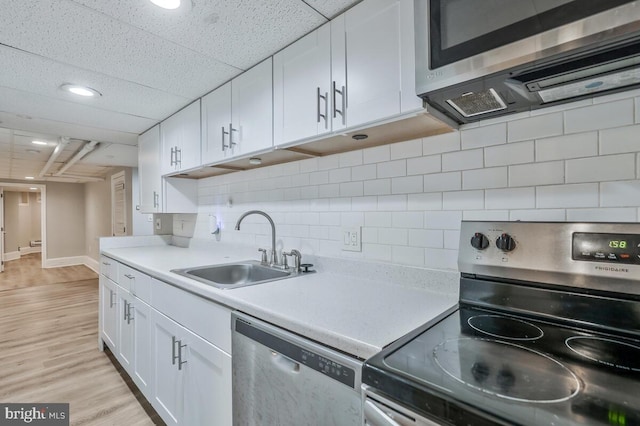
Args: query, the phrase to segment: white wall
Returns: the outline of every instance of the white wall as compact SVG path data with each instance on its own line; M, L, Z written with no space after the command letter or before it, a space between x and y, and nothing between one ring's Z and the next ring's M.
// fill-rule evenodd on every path
M638 222L640 212L640 91L632 91L464 126L459 132L325 157L199 180L200 211L194 237L209 238L206 225L208 213L215 212L225 227L221 238L258 247L269 247L269 229L263 217L248 217L239 232L232 229L240 214L249 209L261 209L271 214L277 226L279 247L298 248L304 252L336 257L355 257L434 268L455 269L461 220L606 221ZM341 226L362 225L362 253L342 252L340 246ZM232 207L227 206L227 199L233 199Z
M85 255L85 214L84 189L82 184L46 182L46 215L46 228L47 258L52 259L81 256Z

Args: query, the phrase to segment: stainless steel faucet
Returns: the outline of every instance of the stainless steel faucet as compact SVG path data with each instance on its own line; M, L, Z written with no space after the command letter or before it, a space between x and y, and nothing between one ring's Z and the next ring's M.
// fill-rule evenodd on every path
M269 222L271 226L272 234L272 241L271 258L270 265L275 266L279 266L277 258L276 249L276 236L275 225L271 217L266 213L262 211L256 210L252 210L244 213L238 220L235 226L235 230L240 230L240 225L243 219L249 215L256 214L264 216Z

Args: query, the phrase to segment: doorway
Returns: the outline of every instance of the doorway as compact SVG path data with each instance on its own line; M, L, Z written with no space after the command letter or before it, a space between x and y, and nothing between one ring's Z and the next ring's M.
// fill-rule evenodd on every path
M19 259L23 256L41 257L38 262L43 269L47 258L46 251L46 185L36 184L25 184L0 182L0 255L1 265L0 272L2 272L8 261Z

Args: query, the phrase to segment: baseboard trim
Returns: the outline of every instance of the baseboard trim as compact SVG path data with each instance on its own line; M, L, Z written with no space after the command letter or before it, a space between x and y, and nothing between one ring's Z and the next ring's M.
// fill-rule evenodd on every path
M40 246L30 247L32 246L28 246L26 247L21 247L19 248L19 252L22 256L23 255L34 253L39 253L41 252L41 248Z
M84 265L98 274L100 273L99 270L99 265L100 265L99 261L94 259L89 256L85 256L84 255L85 259Z
M72 257L66 257L60 258L46 259L44 267L47 268L51 268L68 266L81 265L85 265L87 256L74 256Z
M14 251L16 252L12 252L4 253L4 261L8 261L20 259L20 252L18 251Z

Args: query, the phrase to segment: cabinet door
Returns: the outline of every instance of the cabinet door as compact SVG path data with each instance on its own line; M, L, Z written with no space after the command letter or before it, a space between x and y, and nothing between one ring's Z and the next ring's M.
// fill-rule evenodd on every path
M151 307L136 297L132 301L133 306L131 320L133 326L134 342L133 359L131 375L137 386L148 399L151 399L152 380L153 376L151 334Z
M117 315L118 311L117 306L117 286L110 279L103 275L99 275L100 297L100 311L102 320L100 333L104 341L115 355L116 352L117 332Z
M202 125L202 141L201 160L202 164L209 164L217 162L233 155L233 149L230 145L229 134L231 123L231 82L229 82L202 98L202 115L201 119Z
M273 92L272 69L272 59L269 58L232 80L232 120L233 126L230 133L230 141L237 144L234 148L234 155L244 155L254 152L268 149L273 146Z
M186 346L183 351L186 363L183 371L185 376L184 412L185 424L190 425L232 426L232 369L231 356L220 349L187 330L183 336L183 342Z
M346 126L351 127L399 115L412 107L420 108L421 104L415 93L414 68L409 69L414 62L414 52L412 8L414 3L410 0L367 0L350 9L339 19L332 21L332 55L340 55L342 50L346 56L346 71L336 70L334 63L336 89L341 90L344 85L346 93L334 92L334 100L339 110L343 104L346 108ZM335 58L336 65L340 63L341 58ZM405 95L407 100L401 101ZM340 78L343 71L344 79ZM411 93L404 93L408 89Z
M201 133L200 124L201 115L200 108L200 99L179 111L175 114L168 118L160 124L161 138L161 174L165 175L200 166Z
M160 147L160 125L157 125L152 128L138 137L138 165L139 181L140 207L141 213L156 213L161 211L160 207L162 202L161 197Z
M276 145L300 140L330 132L331 128L330 117L331 101L331 57L330 24L326 24L317 30L297 41L274 56L274 141Z
M118 336L116 356L123 368L130 374L132 373L134 353L134 327L129 314L132 310L131 306L133 299L128 291L118 286L117 289L117 318Z
M183 401L184 387L182 370L179 370L176 357L180 348L178 347L183 328L173 321L153 309L151 313L152 331L152 352L154 359L152 363L153 367L152 404L158 413L167 424L172 425L184 424L183 417Z

